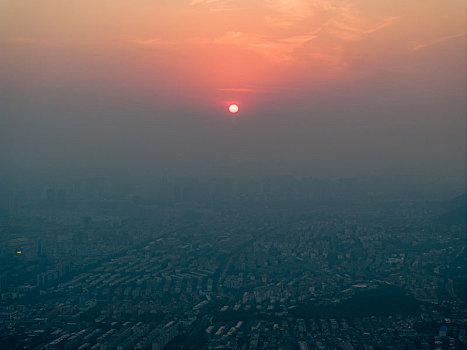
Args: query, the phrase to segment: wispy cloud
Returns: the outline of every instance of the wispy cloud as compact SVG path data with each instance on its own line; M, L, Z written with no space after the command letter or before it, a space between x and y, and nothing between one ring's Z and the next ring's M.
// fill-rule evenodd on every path
M205 5L208 4L218 3L222 3L226 0L192 0L190 3L191 6L193 6L201 4Z
M27 37L9 37L11 38L6 38L2 40L4 41L16 43L29 44L36 42L33 38Z
M253 88L218 88L217 91L228 92L261 92L261 90Z
M210 11L224 11L231 10L234 8L232 0L192 0L190 3L191 6L202 6L206 8Z
M272 15L265 16L265 21L278 27L289 28L299 25L305 20L311 22L309 24L323 22L321 26L323 35L329 34L343 41L356 41L364 39L366 35L377 31L392 25L399 17L395 16L384 18L372 18L361 14L358 9L347 2L339 2L328 0L267 0L268 7L273 11Z
M340 14L335 16L327 25L329 32L340 40L347 41L357 41L365 39L366 35L373 33L390 26L396 22L399 18L398 16L393 16L391 17L373 20L366 19L348 8L342 8Z
M238 32L228 32L216 39L214 43L225 45L235 45L252 50L267 57L273 61L277 62L292 61L293 59L293 51L308 42L317 37L313 34L292 36L273 40L254 34Z
M305 18L309 16L313 13L312 2L305 0L267 0L268 6L283 17L287 17L293 19L300 19Z
M264 19L266 22L267 23L274 26L282 28L289 28L293 26L294 24L294 22L285 19L272 16L265 16Z
M434 45L438 44L442 42L454 39L465 37L467 36L467 33L459 33L461 34L457 34L448 36L441 37L426 43L414 45L412 49L413 51L417 51Z
M148 39L136 39L132 40L133 43L139 46L146 47L150 47L159 45L161 41L159 38L152 38Z

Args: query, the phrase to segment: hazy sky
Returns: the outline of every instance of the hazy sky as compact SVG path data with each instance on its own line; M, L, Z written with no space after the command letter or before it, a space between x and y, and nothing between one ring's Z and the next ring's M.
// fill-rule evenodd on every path
M462 0L367 0L361 1L309 0L0 0L0 162L10 175L67 173L81 175L126 174L153 174L163 169L186 175L210 174L215 176L227 173L252 176L292 174L298 176L346 176L404 174L463 180L465 168L466 60L466 2ZM234 102L240 106L240 112L234 116L227 112L227 106Z

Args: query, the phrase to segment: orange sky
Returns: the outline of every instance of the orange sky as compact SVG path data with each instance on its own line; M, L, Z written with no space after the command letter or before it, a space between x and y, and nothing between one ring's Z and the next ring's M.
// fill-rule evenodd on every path
M432 0L354 1L320 0L90 0L69 1L57 0L3 0L0 5L0 44L6 60L0 66L14 83L29 82L54 86L87 86L98 90L110 88L138 96L162 95L208 105L233 101L254 103L275 96L296 96L297 91L311 93L339 84L385 79L400 75L402 85L406 79L426 87L427 81L439 90L459 79L459 69L466 70L459 64L465 56L462 49L466 41L465 0L436 1ZM441 54L443 64L452 60L452 65L441 67L437 59Z
M166 0L0 0L0 149L7 149L0 161L18 174L45 172L55 169L110 173L119 169L138 169L142 172L176 168L181 173L291 174L309 176L344 176L399 173L432 176L455 177L461 185L465 183L466 35L465 0ZM241 109L234 117L227 112L228 103L237 103Z

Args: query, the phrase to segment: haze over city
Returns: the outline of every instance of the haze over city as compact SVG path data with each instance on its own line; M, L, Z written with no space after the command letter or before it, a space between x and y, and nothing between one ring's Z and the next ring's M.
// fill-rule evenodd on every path
M260 349L465 349L467 345L466 156L467 73L466 68L466 3L462 0L351 0L0 0L0 344L7 349L63 350Z

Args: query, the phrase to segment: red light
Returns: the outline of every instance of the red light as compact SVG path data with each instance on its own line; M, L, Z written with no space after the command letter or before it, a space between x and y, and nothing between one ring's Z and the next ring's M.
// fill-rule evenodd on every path
M20 254L22 254L22 252L23 251L19 250L15 253Z

